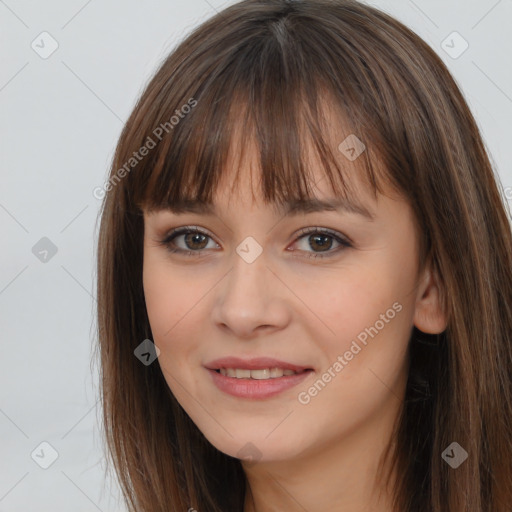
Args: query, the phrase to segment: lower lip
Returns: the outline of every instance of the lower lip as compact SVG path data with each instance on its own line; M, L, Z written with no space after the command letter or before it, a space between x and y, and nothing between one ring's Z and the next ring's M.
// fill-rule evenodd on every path
M297 374L275 378L261 380L255 379L241 379L225 376L213 370L207 369L212 376L214 384L222 391L230 395L237 397L251 399L265 399L276 395L299 384L311 374L312 370L305 371Z

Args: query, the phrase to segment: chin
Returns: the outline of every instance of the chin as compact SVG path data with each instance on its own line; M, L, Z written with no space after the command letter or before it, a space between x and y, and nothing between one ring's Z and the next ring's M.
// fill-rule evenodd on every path
M299 439L295 439L287 432L283 430L273 438L272 437L275 433L268 434L273 429L264 429L260 427L256 427L251 430L247 429L235 431L230 431L233 437L223 431L221 435L218 430L210 435L204 433L205 436L214 447L226 455L243 460L249 463L258 462L285 461L292 458L304 450L305 446L303 440ZM262 433L267 431L267 435ZM286 443L282 442L286 439Z

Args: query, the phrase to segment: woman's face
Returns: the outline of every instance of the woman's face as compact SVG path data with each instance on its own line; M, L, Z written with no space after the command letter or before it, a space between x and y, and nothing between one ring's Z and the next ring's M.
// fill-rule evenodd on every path
M235 457L264 461L287 460L336 446L359 433L378 439L396 416L404 392L408 369L406 352L415 317L416 305L422 292L416 285L418 258L417 235L410 206L401 199L379 195L377 202L360 186L357 200L373 217L369 217L345 204L332 211L294 210L288 213L263 204L256 190L251 194L251 167L244 166L243 186L234 194L224 178L214 202L215 213L159 211L145 216L143 283L147 309L163 375L177 400L210 442L221 451ZM161 242L176 228L198 229L203 234L179 233L168 245L180 252L171 253ZM333 197L320 174L315 175L316 197L322 201ZM298 373L290 375L284 369L293 367ZM226 358L237 358L242 361L217 361Z

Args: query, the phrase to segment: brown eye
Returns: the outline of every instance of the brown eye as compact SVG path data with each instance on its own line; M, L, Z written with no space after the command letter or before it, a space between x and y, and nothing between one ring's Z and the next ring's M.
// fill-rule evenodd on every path
M344 237L340 234L325 229L313 228L305 228L299 232L303 235L297 239L300 240L304 240L303 247L299 249L307 254L304 256L312 258L318 258L329 257L349 247L352 247L351 243ZM339 245L333 250L331 250L333 243ZM313 252L307 250L313 248Z
M183 227L173 231L163 240L160 243L165 246L172 253L182 253L180 254L199 256L203 249L207 248L209 240L213 241L209 235L196 228ZM183 240L180 244L185 246L180 247L176 240Z
M184 241L188 248L195 249L202 249L206 246L205 241L208 236L200 233L188 233L184 235Z

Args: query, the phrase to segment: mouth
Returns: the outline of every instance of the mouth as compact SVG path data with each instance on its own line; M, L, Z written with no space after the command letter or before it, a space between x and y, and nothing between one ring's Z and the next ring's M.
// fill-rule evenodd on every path
M249 378L258 379L279 378L285 376L301 373L308 370L312 370L314 368L268 357L260 357L248 359L244 359L236 357L226 357L209 362L204 366L208 369L213 370L225 376L236 378Z
M238 358L230 357L213 361L205 365L212 377L213 382L218 389L232 396L251 399L266 399L297 385L314 372L312 368L270 358L259 358L244 360Z
M244 379L264 380L280 378L284 376L288 376L300 374L305 372L312 371L312 369L308 369L297 371L276 367L259 369L229 368L220 367L222 368L214 370L218 373L229 378Z

